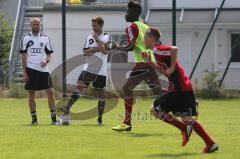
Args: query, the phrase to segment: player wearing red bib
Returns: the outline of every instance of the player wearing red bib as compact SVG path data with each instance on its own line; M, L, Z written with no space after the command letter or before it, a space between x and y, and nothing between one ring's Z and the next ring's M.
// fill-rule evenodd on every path
M182 133L183 139L182 146L184 146L188 143L192 130L193 130L203 139L206 144L206 146L203 150L204 153L210 153L218 150L218 146L208 134L201 124L192 117L197 115L197 104L193 90L192 84L182 68L179 64L177 60L177 54L178 48L174 46L168 46L159 44L160 34L158 30L154 28L149 28L145 34L144 41L146 48L153 50L157 64L152 65L157 69L163 73L168 79L168 80L174 84L174 90L167 94L156 99L151 109L151 113L156 117L161 120L179 129ZM159 66L163 65L163 64L167 66L167 70L163 71ZM181 117L181 121L176 118ZM171 111L173 115L170 114Z

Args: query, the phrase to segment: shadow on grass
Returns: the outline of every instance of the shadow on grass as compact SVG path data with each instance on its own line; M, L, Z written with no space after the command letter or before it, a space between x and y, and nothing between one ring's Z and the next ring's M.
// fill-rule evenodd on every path
M146 137L159 136L163 136L163 134L157 133L152 134L154 133L126 133L131 137L137 137L135 138L142 137Z
M84 124L79 126L86 127L105 127L107 125L101 124L103 125L93 124Z
M146 155L146 157L151 158L169 158L167 159L172 158L186 157L184 158L191 156L199 156L203 154L199 153L188 153L184 152L186 153L173 154L167 153L156 154L152 154Z
M45 124L32 125L30 124L22 124L22 126L29 127L49 127L51 126L54 127L58 125Z
M20 125L26 127L103 127L107 126L104 124L100 125L96 124L73 124L65 126L63 125L57 125L47 124L43 124L39 123L38 125L24 124Z

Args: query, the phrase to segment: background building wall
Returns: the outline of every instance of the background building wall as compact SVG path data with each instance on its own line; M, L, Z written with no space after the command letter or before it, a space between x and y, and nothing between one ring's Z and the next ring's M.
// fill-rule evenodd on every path
M18 2L20 0L0 0L0 12L4 13L6 14L9 19L10 17L11 22L13 23L15 22L16 14L17 14Z
M180 8L218 8L220 5L222 1L223 0L177 0L177 7ZM150 8L171 8L172 6L172 1L170 0L147 0L149 9ZM227 8L235 8L240 7L240 3L239 0L226 0L224 7Z
M205 39L213 21L216 13L214 8L218 8L223 0L210 0L212 1L204 0L199 1L187 0L179 0L177 3L177 9L185 9L182 21L180 21L181 10L177 10L177 45L179 48L179 59L189 76L198 55L199 54ZM220 75L221 77L231 55L231 33L235 32L240 33L240 17L238 16L240 12L240 1L236 0L229 0L224 3L224 8L229 10L223 11L220 15L216 25L204 51L192 80L195 85L199 87L203 87L203 80L204 70L209 69L213 63L216 70L220 71ZM172 1L160 0L148 0L148 7L151 11L148 18L149 24L160 28L163 34L162 41L167 44L171 44L172 33L171 35L172 27L172 15L171 10L165 11L160 9L171 9L172 5ZM240 62L231 63L229 70L223 84L223 88L230 89L240 89ZM198 11L190 10L185 10L188 9L196 9L203 9ZM212 7L212 11L208 9Z
M211 68L213 64L216 70L220 71L221 76L231 55L231 32L240 32L240 18L236 12L225 12L220 15L219 20L208 42L192 80L193 84L197 87L203 87L203 79L204 71ZM89 11L91 12L83 11L73 12L69 11L67 14L67 57L68 59L82 53L82 49L84 45L86 36L91 32L91 17L98 15L102 16L105 20L105 29L107 32L124 34L125 27L128 25L124 19L125 11ZM193 13L186 13L183 23L179 22L180 13L178 11L177 38L177 45L179 48L179 60L189 76L209 30L214 17L214 9L211 13L207 12L199 13L193 17L189 17ZM50 65L51 71L62 63L61 15L61 11L44 11L43 21L44 31L45 34L50 36L55 52L54 59ZM171 28L171 12L165 13L164 14L156 11L151 13L149 17L149 25L159 27L163 34L161 41L165 44L171 44L172 39ZM240 89L240 63L233 63L230 67L229 71L224 82L224 88L229 89ZM182 0L178 2L178 7L191 8L198 7L219 7L221 1L219 0L211 1L205 4L203 1L189 4L190 0ZM170 1L160 0L148 0L149 7L162 8L167 8L171 6ZM71 84L75 82L79 73L80 67L70 73L67 79ZM235 7L240 6L240 2L233 0L228 0L232 3L227 2L225 7ZM206 18L201 14L210 14L205 23ZM189 21L189 19L196 20L193 22Z

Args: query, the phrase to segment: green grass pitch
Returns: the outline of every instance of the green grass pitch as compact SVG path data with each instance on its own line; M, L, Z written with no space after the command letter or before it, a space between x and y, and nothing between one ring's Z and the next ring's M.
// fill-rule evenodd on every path
M129 133L112 132L111 128L122 121L123 104L122 100L116 108L104 115L104 126L96 126L96 119L84 121L73 121L72 126L50 126L50 121L47 104L46 100L37 100L38 110L39 126L29 126L30 120L29 111L27 105L27 100L0 100L0 110L1 114L0 121L0 158L3 159L153 159L157 158L166 159L176 158L185 159L234 159L239 158L240 144L240 127L239 123L240 119L240 100L200 100L201 104L199 109L200 113L199 121L204 125L220 146L220 150L216 153L212 154L204 154L200 153L205 144L194 132L187 147L181 148L181 139L180 132L174 128L165 124L162 122L149 117L149 107L152 103L152 99L138 99L134 109L135 114L133 124L133 131ZM82 99L75 106L74 111L85 110L94 105L97 101Z

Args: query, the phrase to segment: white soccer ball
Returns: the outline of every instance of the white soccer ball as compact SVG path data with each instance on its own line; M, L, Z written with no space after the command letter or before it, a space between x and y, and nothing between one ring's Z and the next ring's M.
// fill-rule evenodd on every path
M69 115L61 115L59 119L59 125L67 126L71 124L71 119Z

